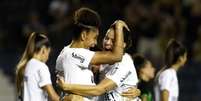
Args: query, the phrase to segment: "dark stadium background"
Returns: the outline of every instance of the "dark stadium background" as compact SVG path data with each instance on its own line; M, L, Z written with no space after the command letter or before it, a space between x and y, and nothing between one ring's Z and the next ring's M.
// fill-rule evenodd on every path
M101 49L101 40L110 24L117 19L121 19L126 21L131 29L133 44L129 51L130 54L138 53L142 53L152 61L156 69L159 70L163 65L163 53L168 40L174 38L183 43L188 48L188 62L178 74L180 87L180 94L179 101L200 101L201 97L201 25L201 0L0 0L0 81L0 101L13 101L15 98L15 88L14 84L15 78L15 71L16 65L25 47L27 40L27 36L33 31L46 33L50 38L53 48L48 64L51 72L54 76L54 71L56 58L63 47L69 43L71 38L72 16L74 11L80 7L88 7L95 10L100 14L102 21L100 32L99 43L97 47ZM53 75L52 77L53 81L55 80Z

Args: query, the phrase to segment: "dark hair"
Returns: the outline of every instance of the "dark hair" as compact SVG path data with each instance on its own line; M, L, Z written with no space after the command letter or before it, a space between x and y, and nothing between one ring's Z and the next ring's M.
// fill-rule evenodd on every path
M178 60L180 56L183 56L187 51L185 47L174 39L171 39L168 43L165 53L165 64L167 67L167 68L171 67L171 65L175 64Z
M128 52L129 49L132 45L132 39L131 32L130 32L125 28L123 28L123 31L124 41L126 44L126 46L124 50L126 52ZM112 28L115 30L115 24L113 24L109 27Z
M51 46L49 39L44 35L42 34L36 33L35 40L35 50L34 48L35 52L38 52L41 48L42 46L46 46L48 48L52 47Z
M136 69L138 75L140 69L143 68L148 61L145 57L139 54L135 54L135 56L134 54L132 58L133 58L134 65Z
M99 27L101 22L100 19L100 15L99 17L98 13L91 9L87 8L83 8L85 7L81 8L76 11L75 10L74 18L74 22L73 35L73 39L75 39L75 40L79 38L80 37L80 33L84 30L88 31L92 29L98 28Z
M30 34L25 50L18 64L17 63L16 76L16 80L17 94L20 95L22 90L23 82L24 72L27 62L33 57L34 53L35 53L39 52L42 47L42 46L46 46L48 48L50 47L50 43L48 39L45 35L38 33L32 32L34 33Z
M131 32L128 31L128 30L124 28L123 30L124 34L124 42L126 43L125 52L127 52L132 45L132 39Z

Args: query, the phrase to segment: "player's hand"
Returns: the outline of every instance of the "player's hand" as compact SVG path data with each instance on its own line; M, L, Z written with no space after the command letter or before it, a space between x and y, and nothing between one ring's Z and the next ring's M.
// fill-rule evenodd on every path
M126 30L130 31L129 27L128 26L124 21L120 20L116 20L111 26L114 26L115 24L115 28L119 29L123 28L121 29L126 28Z
M63 76L57 75L57 79L56 82L58 86L59 84L59 87L64 88L65 83L64 78Z
M125 97L131 98L135 98L139 96L140 96L141 91L138 89L134 87L130 88L129 87L128 91L122 93L121 95Z

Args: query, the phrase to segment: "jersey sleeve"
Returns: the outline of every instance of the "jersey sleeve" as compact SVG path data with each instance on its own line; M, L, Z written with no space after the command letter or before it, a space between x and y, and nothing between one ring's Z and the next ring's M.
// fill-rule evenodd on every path
M48 67L44 65L46 67L41 67L39 71L38 70L39 78L39 86L42 87L48 84L52 84L50 74Z
M170 91L171 87L172 76L170 72L169 71L165 71L164 73L163 71L159 77L159 84L160 90L166 90Z
M61 56L58 56L57 60L56 61L56 71L63 71L62 63L62 59L63 60Z
M70 54L72 59L70 60L73 62L81 68L89 68L89 65L95 53L95 52L85 49L75 49L70 53L72 54Z

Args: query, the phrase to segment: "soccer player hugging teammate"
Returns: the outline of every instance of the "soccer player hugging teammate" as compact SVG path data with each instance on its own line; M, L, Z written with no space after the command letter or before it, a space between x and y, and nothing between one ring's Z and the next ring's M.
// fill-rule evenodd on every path
M74 25L73 38L71 44L70 44L63 49L57 59L56 63L56 67L57 71L63 71L64 73L64 81L69 84L74 84L91 85L95 85L93 78L93 74L91 70L90 65L109 64L113 64L122 60L123 54L123 44L124 40L123 35L123 28L125 27L128 29L126 24L122 21L116 21L115 26L116 27L115 34L114 48L110 51L90 51L89 48L94 47L97 43L97 38L99 33L100 19L99 15L94 11L88 8L80 8L75 12L74 19ZM83 94L77 94L85 96L83 97L84 101L89 101L93 100L95 95ZM109 89L107 88L103 88L105 89L100 89L101 91L103 90L105 91ZM81 91L91 93L87 91L89 90L79 90ZM77 90L73 90L76 92L71 91L76 94Z
M138 80L137 81L137 76L133 63L132 59L130 55L124 52L125 49L130 46L127 42L127 40L124 41L125 38L130 36L127 36L123 37L123 28L127 28L128 31L127 25L123 21L119 20L117 20L110 28L106 34L106 35L103 41L103 45L104 49L102 52L95 52L95 57L94 55L91 60L90 64L100 64L104 64L105 65L101 65L101 71L105 76L98 85L94 85L85 83L81 83L85 79L81 79L83 78L87 79L86 75L81 77L77 75L75 75L79 81L80 82L74 83L76 82L67 81L65 75L65 83L63 79L58 79L58 83L64 91L84 96L99 96L103 94L104 94L100 99L99 97L100 101L121 101L124 99L130 99L135 101L134 97L139 96L140 92L136 87ZM123 53L119 54L122 55L120 60L116 61L114 61L113 57L108 56L113 53L116 49L121 51ZM127 96L130 95L130 96L126 98L122 96L122 92L129 90L129 87L131 91L123 94ZM90 55L86 52L78 55L80 55L85 58ZM102 60L98 60L101 59L106 59L107 56L108 61ZM95 60L92 59L97 59L96 63L92 62ZM69 62L66 67L67 68L69 68ZM88 76L88 80L91 80L90 76ZM96 55L99 55L99 58L95 58L97 57ZM118 42L119 40L120 44L118 45L117 41ZM87 56L82 55L87 53ZM68 74L67 78L68 77L70 79ZM58 60L58 62L60 61L62 60ZM63 51L61 54L64 53ZM80 69L80 67L77 68Z

